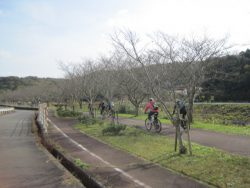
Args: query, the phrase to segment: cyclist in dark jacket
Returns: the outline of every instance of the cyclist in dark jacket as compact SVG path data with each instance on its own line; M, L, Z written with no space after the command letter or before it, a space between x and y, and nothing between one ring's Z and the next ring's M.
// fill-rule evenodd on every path
M103 100L99 105L100 114L102 115L105 109L105 104Z
M177 110L179 110L180 115L182 115L181 127L185 130L187 129L187 125L185 119L187 112L186 107L184 103L184 101L178 100L177 99L175 106L174 105L173 116L177 108Z
M179 110L179 112L182 116L182 120L183 118L184 120L187 113L186 107L184 101L178 100L177 99L175 106L174 105L173 115L175 112L177 107L177 110Z

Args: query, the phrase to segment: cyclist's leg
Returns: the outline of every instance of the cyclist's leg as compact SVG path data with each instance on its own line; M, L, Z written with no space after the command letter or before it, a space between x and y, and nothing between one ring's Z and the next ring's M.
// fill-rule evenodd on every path
M158 112L154 112L153 117L154 118L153 121L156 127L158 124Z
M148 118L150 123L152 123L153 122L152 117L154 113L155 112L150 111L148 114Z
M154 112L154 120L157 120L158 118L158 112Z
M114 109L111 109L111 115L114 120L115 118L115 113Z
M186 116L187 112L185 111L181 114L182 116L181 125L184 130L187 128L187 123Z

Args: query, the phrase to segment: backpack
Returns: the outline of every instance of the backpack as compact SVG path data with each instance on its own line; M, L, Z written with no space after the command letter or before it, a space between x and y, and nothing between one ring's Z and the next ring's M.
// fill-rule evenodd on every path
M155 102L153 106L154 110L158 110L158 106Z
M178 104L179 109L181 109L185 107L184 101L180 101L176 104Z

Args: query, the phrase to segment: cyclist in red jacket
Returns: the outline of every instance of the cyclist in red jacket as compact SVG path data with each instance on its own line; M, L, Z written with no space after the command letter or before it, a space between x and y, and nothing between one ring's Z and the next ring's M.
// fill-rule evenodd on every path
M148 113L148 118L152 124L152 118L151 118L153 114L157 113L158 115L158 108L155 104L155 102L153 98L150 98L148 103L147 103L145 108L144 113Z

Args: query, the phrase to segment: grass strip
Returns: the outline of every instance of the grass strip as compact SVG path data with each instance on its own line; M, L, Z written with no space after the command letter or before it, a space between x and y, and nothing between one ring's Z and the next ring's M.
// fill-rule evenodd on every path
M107 126L106 124L98 125L100 124L89 125L77 124L75 128L99 139L115 147L160 165L186 175L219 187L230 187L245 188L250 187L250 158L229 154L213 148L203 146L196 144L192 144L193 150L193 156L185 155L180 155L174 151L174 140L170 138L156 134L144 132L143 130L136 129L132 127L127 127L120 136L103 135L101 131Z

